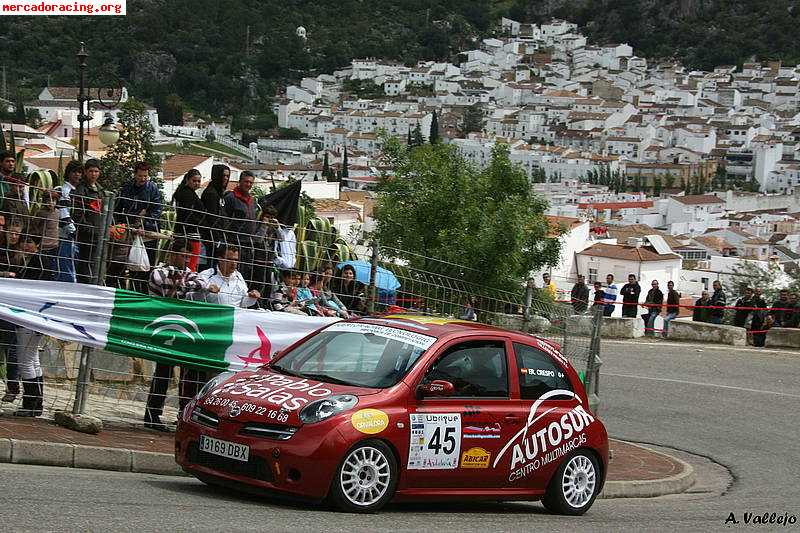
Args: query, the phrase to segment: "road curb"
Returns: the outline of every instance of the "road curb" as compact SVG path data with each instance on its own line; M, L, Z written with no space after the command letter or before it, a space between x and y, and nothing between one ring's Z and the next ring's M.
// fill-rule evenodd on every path
M0 438L0 463L9 463L55 466L175 476L188 476L175 462L172 454L117 448ZM683 466L682 473L666 478L655 480L607 481L599 498L603 499L624 498L640 498L653 497L684 492L695 483L695 472L691 465L673 456L645 448L650 452L666 456Z
M665 478L653 480L613 481L607 481L601 493L598 497L602 499L627 498L648 498L666 495L683 493L695 484L696 478L694 468L686 462L671 455L625 441L626 445L635 446L647 450L648 452L665 456L678 463L682 466L682 471L678 474Z
M187 476L176 463L172 454L151 452L121 448L55 443L4 438L0 438L0 463L8 463L55 466L125 472L145 473L161 475Z

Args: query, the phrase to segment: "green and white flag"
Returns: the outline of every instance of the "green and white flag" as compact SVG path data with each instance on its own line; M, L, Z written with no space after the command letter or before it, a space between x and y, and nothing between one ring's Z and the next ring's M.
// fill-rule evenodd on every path
M148 296L135 292L107 287L59 282L0 279L0 319L66 341L71 341L117 353L172 364L188 364L204 368L237 370L266 363L273 354L319 328L337 320L332 318L308 317L286 313L242 309L228 306Z

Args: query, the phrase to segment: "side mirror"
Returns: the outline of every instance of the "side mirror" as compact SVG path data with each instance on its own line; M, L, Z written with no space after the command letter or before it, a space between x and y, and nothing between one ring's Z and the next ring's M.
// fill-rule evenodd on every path
M431 382L419 385L417 389L417 398L420 399L427 397L448 397L453 395L455 390L454 386L451 382L443 380L435 380Z

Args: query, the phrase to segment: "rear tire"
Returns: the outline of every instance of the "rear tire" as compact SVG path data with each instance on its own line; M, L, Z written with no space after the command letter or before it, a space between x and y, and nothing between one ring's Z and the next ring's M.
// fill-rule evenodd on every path
M587 450L577 450L568 456L557 469L550 482L542 502L547 510L555 514L570 515L576 516L584 514L592 505L598 494L600 484L598 463L593 454Z
M398 478L397 462L389 446L379 440L367 440L359 443L348 451L336 471L330 491L330 501L339 509L346 512L361 513L369 513L376 512L388 503L394 495Z

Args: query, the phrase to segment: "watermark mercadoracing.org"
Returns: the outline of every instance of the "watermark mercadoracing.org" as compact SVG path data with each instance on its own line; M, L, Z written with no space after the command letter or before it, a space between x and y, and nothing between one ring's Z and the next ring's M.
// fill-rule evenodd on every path
M0 15L24 16L39 15L47 16L64 15L126 15L126 0L0 0Z

